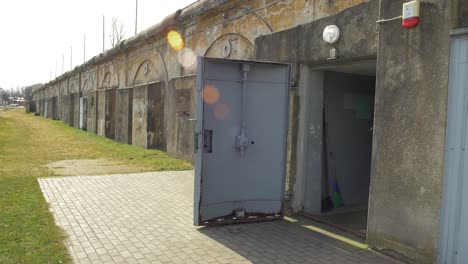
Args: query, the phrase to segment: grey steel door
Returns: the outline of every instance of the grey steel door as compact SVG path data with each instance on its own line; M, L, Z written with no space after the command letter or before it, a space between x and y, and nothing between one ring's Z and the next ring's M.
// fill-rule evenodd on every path
M457 264L468 263L468 156L466 152L466 145L468 141L468 35L458 35L453 38L451 53L448 108L445 155L445 169L443 197L441 215L441 229L439 245L439 256L438 263L444 263Z
M197 97L197 107L195 135L195 150L196 154L195 169L194 225L202 225L212 221L218 221L222 218L229 221L246 221L263 217L273 218L282 217L283 207L287 130L289 82L289 65L284 64L214 59L201 57L198 62Z

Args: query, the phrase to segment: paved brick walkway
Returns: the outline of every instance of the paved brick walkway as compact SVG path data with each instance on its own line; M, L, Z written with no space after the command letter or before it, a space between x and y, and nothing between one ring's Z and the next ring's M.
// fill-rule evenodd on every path
M286 221L281 221L233 226L199 228L192 225L193 171L184 172L166 172L119 175L87 176L44 178L39 180L43 193L50 205L57 224L65 230L69 238L65 243L75 263L360 263L395 263L368 250L357 250L350 252L331 245L312 236Z

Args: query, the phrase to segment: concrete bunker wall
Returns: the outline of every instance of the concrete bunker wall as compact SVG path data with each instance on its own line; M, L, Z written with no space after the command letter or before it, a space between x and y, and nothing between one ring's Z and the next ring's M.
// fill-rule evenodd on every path
M40 109L39 112L40 116L44 116L44 111L45 105L44 107L45 101L44 99L41 99L39 105L40 106L39 109Z
M377 75L373 167L369 208L368 242L378 246L397 249L421 263L430 263L435 261L439 227L439 216L441 200L447 105L448 81L448 68L450 44L450 1L421 2L421 25L411 30L406 30L396 23L382 25L380 29ZM389 17L400 11L403 1L384 1L382 8L382 17Z
M106 100L106 91L104 90L99 90L97 91L96 102L96 109L97 113L96 118L97 122L96 127L96 133L101 136L105 136L105 120Z
M315 68L378 57L376 83L374 130L367 240L370 245L395 250L419 263L432 263L436 259L443 166L447 95L448 61L449 57L450 5L447 1L433 1L421 3L421 25L411 30L402 28L400 23L383 23L376 32L375 23L378 18L378 1L370 1L332 16L288 30L256 38L256 59L289 62L298 65L297 78L299 100L299 120L307 120L299 123L296 162L296 171L291 171L291 181L296 183L295 191L302 187L314 189L299 176L305 173L307 166L315 166L320 172L321 160L313 160L321 153L321 134L304 141L310 127L320 129L321 117L312 110L321 114L320 99L322 94L315 89L317 77L310 73ZM336 24L341 30L340 40L331 46L325 43L319 37L325 25ZM387 18L399 16L404 1L382 1L381 18ZM330 48L336 48L338 59L328 60ZM307 195L306 200L297 204L306 207Z
M96 126L97 128L97 92L95 91L91 91L87 93L88 97L88 102L87 100L88 105L87 118L87 129L88 131L93 133L97 133Z
M162 150L166 150L165 122L164 115L164 94L165 86L163 82L159 82L152 84L148 85L148 90L147 94L148 98L147 103L147 109L148 113L147 118L147 148L150 148Z
M106 138L113 139L115 138L115 123L116 101L116 90L115 88L113 89L107 89L105 92L105 100L104 105L105 103L104 125L105 129L104 133Z
M45 110L45 117L52 119L53 119L53 107L52 98L49 98L45 100L46 109Z
M163 106L164 112L156 111L160 118L145 117L150 122L146 138L148 146L166 150L172 155L193 161L193 143L192 122L187 114L193 115L194 103L193 84L187 85L184 77L194 73L195 68L181 66L179 52L173 50L166 44L165 31L176 28L184 36L187 50L193 51L195 55L242 59L252 59L254 52L254 40L257 36L279 31L331 15L366 1L362 0L353 1L339 0L317 4L311 4L298 0L287 0L270 4L259 1L242 2L236 1L209 1L199 2L169 17L163 22L125 41L117 47L93 58L83 65L57 78L34 93L38 93L55 85L59 92L60 118L70 125L79 126L79 109L72 94L82 91L84 96L88 93L87 130L102 136L113 138L120 142L144 146L146 144L133 142L132 138L138 137L133 134L135 119L132 120L134 109L119 109L120 105L127 105L126 101L133 102L134 98L126 99L127 95L117 92L110 94L102 90L129 88L154 82L161 82L165 85L162 91L163 100L156 107ZM226 14L230 17L238 17L223 24L219 24L219 14ZM246 12L246 8L250 10L262 10L262 12ZM181 83L182 88L177 88L175 83ZM163 124L157 122L163 118ZM194 17L201 18L194 21ZM187 108L191 111L182 110Z
M73 116L72 120L72 126L76 128L79 128L79 124L80 116L79 117L80 111L80 106L79 102L80 98L80 94L78 93L74 93L71 95L72 101L70 104L74 106L73 107L71 111Z
M193 120L195 117L196 105L195 101L196 91L196 75L172 79L169 83L169 87L168 92L170 93L169 100L169 115L173 117L169 120L169 124L167 136L168 140L167 148L168 152L187 160L194 160L194 129L195 123Z
M132 145L139 146L145 148L151 148L165 150L166 146L165 142L164 111L164 83L160 82L158 82L145 85L141 85L133 88L132 121Z
M133 92L132 123L132 145L141 147L146 149L147 145L147 122L148 114L146 102L147 98L147 86L142 86L133 88Z
M55 96L51 98L52 107L51 108L52 111L51 116L52 119L57 120L59 119L59 113L58 96Z
M70 110L73 110L73 108L71 108L72 104L70 98L71 100L71 96L69 95L62 95L62 97L61 102L62 100L61 109L61 115L63 122L71 126L72 118Z
M133 108L133 88L123 88L121 89L117 89L116 94L116 108L115 139L116 141L127 144L132 144L132 140Z
M459 1L458 6L459 9L457 15L458 15L457 19L456 19L458 23L455 25L453 25L457 28L468 28L468 0L457 0Z

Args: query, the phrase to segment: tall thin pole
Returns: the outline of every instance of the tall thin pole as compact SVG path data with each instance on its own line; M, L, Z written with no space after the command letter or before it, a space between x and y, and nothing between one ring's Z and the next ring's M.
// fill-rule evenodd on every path
M84 35L84 39L83 52L83 63L85 63L86 59L85 60L86 56L86 35Z
M70 70L72 70L72 56L73 53L72 49L72 45L70 48Z
M103 14L103 40L102 44L103 48L103 53L105 49L105 18Z
M138 0L136 0L135 16L135 35L137 34L137 30L138 16Z

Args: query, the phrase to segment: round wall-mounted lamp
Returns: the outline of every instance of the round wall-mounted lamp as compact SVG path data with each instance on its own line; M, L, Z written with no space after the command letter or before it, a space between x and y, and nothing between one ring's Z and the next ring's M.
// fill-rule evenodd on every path
M338 27L339 26L333 25L328 25L330 26L326 26L323 32L323 37L324 41L330 44L332 44L336 43L339 39L340 35L340 31Z

